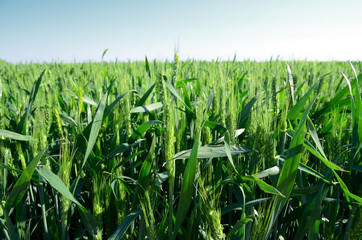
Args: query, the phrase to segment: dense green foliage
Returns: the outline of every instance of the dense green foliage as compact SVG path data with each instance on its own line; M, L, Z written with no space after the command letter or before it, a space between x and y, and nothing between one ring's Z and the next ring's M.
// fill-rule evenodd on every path
M362 130L361 75L358 83L358 74L362 72L362 63L328 62L290 62L274 61L259 63L250 61L208 62L192 61L180 62L176 54L174 62L146 62L62 64L0 64L0 239L232 239L357 239L361 236L362 222L361 213Z

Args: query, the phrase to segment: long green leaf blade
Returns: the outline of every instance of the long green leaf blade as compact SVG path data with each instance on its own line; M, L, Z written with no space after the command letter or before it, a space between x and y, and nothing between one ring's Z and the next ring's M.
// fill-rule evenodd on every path
M0 138L1 136L3 137L15 140L22 141L33 141L34 139L30 136L26 136L21 134L6 130L0 129Z
M222 145L209 145L205 146L199 147L197 158L203 159L204 158L211 158L226 157L227 155L225 151L225 147ZM230 152L231 156L241 154L253 151L253 149L249 147L245 146L230 146ZM186 159L190 157L191 155L191 151L193 150L185 150L175 154L174 160L175 159Z
M8 210L13 207L16 207L24 196L30 184L30 179L31 179L37 165L43 156L46 149L44 149L28 164L26 168L20 176L18 180L16 182L11 192L10 193L5 205L5 208Z
M332 170L339 183L341 188L346 195L346 196L351 198L355 200L361 205L362 205L362 198L350 192L347 186L342 179L336 172Z
M83 207L75 198L71 192L69 190L61 179L56 175L50 171L48 167L44 166L40 166L36 169L40 176L42 176L50 185L64 196L75 203L81 207Z
M304 112L300 120L295 134L291 142L288 150L286 154L287 155L280 174L278 179L277 188L285 197L276 196L271 213L271 219L268 228L267 232L264 239L267 239L276 220L282 209L288 200L294 184L297 175L298 167L300 162L305 131L305 127L308 114L315 100L315 98L308 106Z
M118 97L110 104L105 108L104 113L103 119L109 115L112 111L113 109L121 99L125 96L130 92L132 92L130 91L128 92L127 92L123 94Z
M260 189L266 193L268 193L281 196L281 197L285 197L279 190L274 187L268 184L262 180L257 177L253 175L249 176L245 176L241 177L244 179L248 179L255 182L259 187Z
M0 99L1 99L3 91L3 87L2 82L0 77Z
M293 106L295 103L294 87L293 77L291 69L289 65L287 64L286 63L287 68L289 81L291 93L292 100Z
M140 106L144 105L144 104L149 96L150 96L152 92L156 85L156 83L154 83L141 98L137 103L136 106Z
M230 140L229 131L226 131L225 136L224 146L225 154L227 155L229 162L236 173L238 173L237 168L236 170L235 165L233 161L230 147Z
M239 113L238 116L238 129L247 127L246 126L246 124L250 118L250 113L253 106L258 99L264 92L261 92L252 98L242 109Z
M139 126L135 130L131 136L132 139L135 140L142 137L148 130L152 125L156 124L160 124L163 122L156 120L153 120L143 123Z
M130 110L130 113L139 113L150 112L152 111L163 107L163 104L160 102L156 102L158 103L155 103L143 106L139 106L134 108Z
M117 240L122 239L122 238L124 234L137 217L142 213L142 209L140 208L139 208L135 210L128 215L117 228L113 234L107 239L110 240Z
M22 117L16 128L16 132L26 134L26 126L27 120L32 108L34 102L38 92L43 76L46 70L43 70L43 71L35 83L32 89L32 90L25 112Z
M87 146L86 153L85 153L82 165L82 169L85 164L88 157L93 148L97 138L99 130L100 130L102 124L103 116L105 109L106 102L108 94L108 89L104 95L103 95L99 104L96 112L93 119Z
M192 113L193 113L193 109L192 111L191 106L187 105L182 99L177 92L177 91L168 80L165 80L165 83L167 87L171 92L186 108L186 109Z
M288 114L288 119L292 120L292 121L296 119L301 112L303 107L304 107L309 98L317 84L314 84L306 94L294 105L292 109L291 108Z
M200 135L201 129L200 129L195 140L192 150L185 169L184 174L180 195L179 204L177 209L176 220L173 231L173 239L176 239L178 231L187 213L190 206L194 189L194 183L196 171L196 167L198 151L200 139Z
M154 157L155 147L156 143L156 139L154 135L150 149L143 163L139 174L138 179L139 184L144 188L142 189L146 189L148 185L148 180L149 176L151 173L151 169Z

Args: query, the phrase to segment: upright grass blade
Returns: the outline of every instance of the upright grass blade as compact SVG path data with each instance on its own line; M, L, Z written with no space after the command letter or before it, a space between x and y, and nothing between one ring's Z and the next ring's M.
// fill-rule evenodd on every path
M193 147L184 172L182 185L181 187L180 196L178 204L175 223L173 231L173 240L175 240L177 236L178 231L186 216L191 203L192 198L194 190L194 183L196 171L196 166L197 160L198 150L200 139L200 135L201 129L200 129L195 140Z
M48 228L48 222L47 218L45 202L44 195L44 186L43 182L40 182L38 186L38 190L40 199L41 212L43 223L44 235L44 239L47 240L51 239L50 234Z
M210 91L210 93L207 100L206 105L206 107L205 112L208 113L212 104L214 96L214 89L213 87Z
M145 66L147 74L148 74L149 78L151 78L151 73L149 63L147 58L145 55Z
M356 86L354 87L354 91L355 109L353 109L352 113L354 113L353 120L353 121L352 144L354 148L352 152L353 156L353 160L350 161L349 166L349 170L351 170L354 163L355 158L359 151L361 156L362 156L362 151L360 147L362 143L362 102L361 95L359 89L358 76L356 71L352 63L350 61L351 68L352 68L355 75L356 82Z
M348 168L349 172L351 170L355 160L355 155L358 153L357 150L359 147L359 145L362 141L362 103L361 96L359 92L358 77L353 66L354 65L351 65L354 72L356 76L356 85L352 87L350 81L345 74L341 72L348 85L351 97L352 122L352 153L350 159L349 158Z
M317 134L316 130L312 121L308 116L307 123L308 129L311 134L313 140L316 145L319 152L322 156L323 158L327 159L327 158L322 147L322 145Z
M154 135L153 138L150 149L142 165L140 172L138 176L138 180L137 180L143 189L146 189L148 186L148 180L151 173L151 169L154 158L156 139Z
M92 120L88 142L85 154L82 163L81 167L76 179L72 185L71 188L74 195L74 192L78 183L80 177L85 164L96 142L98 135L100 129L102 125L104 112L105 111L108 94L114 83L116 79L116 77L111 83L107 90L106 91L103 95L98 105L97 110Z
M106 48L102 54L102 58L101 56L102 62L103 62L105 54L106 54L109 49L107 47L107 50Z
M129 91L125 93L116 98L112 103L107 106L104 110L103 120L110 114L120 100L130 92L132 91Z
M291 192L297 175L298 167L300 162L303 143L304 142L305 126L308 114L315 100L315 98L308 106L304 112L300 120L295 134L293 137L288 150L286 154L286 160L283 165L280 175L278 179L277 188L285 197L285 198L278 196L274 197L269 225L264 239L268 239L275 222L281 211L287 202L289 198Z
M151 203L149 195L149 191L151 191L150 182L151 170L154 159L155 151L156 139L154 134L149 151L143 163L137 179L138 184L136 190L138 199L142 209L146 228L146 231L149 238L154 238L156 233L155 226L155 220ZM141 237L144 238L146 237Z
M188 106L186 108L186 113L190 114L191 116L193 113L194 112L189 109L192 109L191 103L190 96L188 89L186 86L184 86L182 87L184 96L184 101L186 105L184 106ZM169 85L172 86L172 84Z
M108 89L104 95L103 95L93 119L90 134L88 141L87 147L83 161L82 165L82 169L85 164L86 161L89 156L89 155L92 150L97 138L99 130L100 130L102 124L103 116L105 108L107 98L108 94Z
M321 209L321 205L323 198L324 187L323 184L320 188L320 189L316 195L309 198L310 202L306 205L301 217L301 221L297 232L295 238L298 239L303 239L305 235L307 235L309 240L310 239L317 239L317 238L319 231L319 225L321 224L322 220L320 219Z
M30 136L27 136L14 132L6 130L0 129L0 138L1 136L3 137L15 140L22 141L31 141L35 140Z
M0 101L3 93L3 86L1 78L0 79Z
M346 81L348 87L352 100L353 104L354 104L353 97L353 89L350 81L346 75L342 72L341 73L342 75Z
M343 109L344 105L343 103L347 100L349 100L345 98L348 96L349 88L349 87L348 85L346 86L335 94L335 95L331 100L324 104L324 105L321 109L317 111L312 115L312 119L316 118L321 117L328 113L335 108L341 106ZM350 83L352 88L354 88L356 85L357 80L352 80Z
M144 104L148 98L151 94L156 85L156 83L154 83L141 98L137 103L136 105L137 107L140 106L144 105Z
M289 83L291 87L290 86L292 100L293 106L295 103L294 89L294 85L292 72L290 66L287 64L286 63L288 73Z
M26 107L25 112L22 117L16 128L16 132L19 133L26 135L26 125L28 117L30 113L36 97L42 80L44 74L46 70L44 70L41 74L38 79L35 83L32 89L30 97L28 103Z
M294 121L302 111L302 109L305 105L308 100L314 89L317 85L317 84L318 83L314 84L306 94L298 101L288 113L288 119Z
M2 229L7 236L9 240L15 240L20 239L18 235L15 230L15 226L17 225L13 225L12 221L8 213L8 212L1 202L0 201L0 206L4 216L5 216L5 224L7 228L6 230L4 226Z
M224 148L226 154L228 158L230 164L235 172L238 174L238 172L233 161L231 152L230 147L230 140L229 131L226 131L225 135Z
M252 98L242 109L239 113L238 116L237 125L238 129L243 128L247 127L246 126L247 121L249 121L250 117L250 113L253 106L257 100L264 92L261 92Z
M36 167L43 156L46 150L46 148L45 148L31 161L23 172L18 179L13 187L12 191L10 193L6 202L5 207L8 210L13 207L16 207L24 196L30 184L30 180L36 168Z

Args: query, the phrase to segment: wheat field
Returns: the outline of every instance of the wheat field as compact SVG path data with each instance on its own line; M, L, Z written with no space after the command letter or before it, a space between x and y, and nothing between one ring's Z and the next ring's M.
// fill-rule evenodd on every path
M177 54L172 62L147 61L127 62L20 64L0 63L0 239L257 239L360 239L362 232L361 208L362 200L362 105L361 98L362 66L361 62L285 62L276 60L267 62L243 61L180 61Z

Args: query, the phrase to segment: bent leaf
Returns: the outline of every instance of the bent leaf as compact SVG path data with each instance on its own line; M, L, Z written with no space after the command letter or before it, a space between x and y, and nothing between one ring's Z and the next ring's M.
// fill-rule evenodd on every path
M36 169L40 176L41 176L55 189L59 192L64 196L75 203L81 207L83 207L75 198L60 178L49 170L49 168L45 166L40 166Z
M217 146L211 145L206 145L208 146L199 147L197 158L209 158L226 157L227 155L225 151L225 149L223 145L215 145ZM252 151L253 151L253 149L249 147L245 146L237 146L233 145L235 146L230 146L230 154L232 155L236 155L246 153ZM191 151L190 149L177 153L173 159L186 159L190 157L191 155Z
M155 103L143 106L139 106L134 108L130 110L130 113L138 113L149 112L160 108L164 105L160 102L156 102L158 103Z

